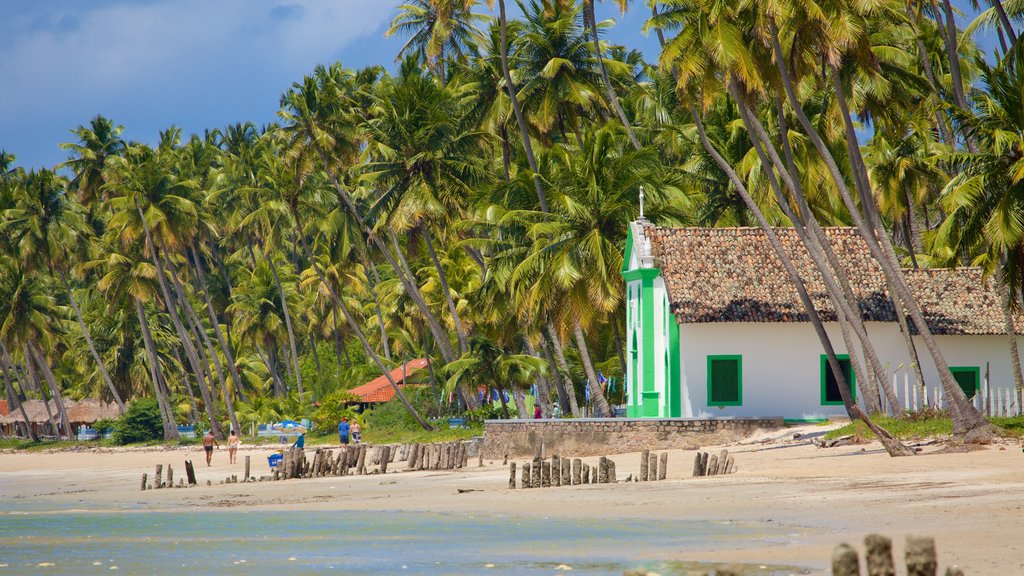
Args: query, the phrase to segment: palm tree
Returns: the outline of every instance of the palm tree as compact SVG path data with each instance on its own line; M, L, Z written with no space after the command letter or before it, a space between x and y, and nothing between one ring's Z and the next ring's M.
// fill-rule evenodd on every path
M70 252L87 250L89 229L81 206L68 195L65 180L48 170L42 170L28 175L16 195L16 208L3 211L0 231L10 235L24 266L44 266L59 277L70 302L87 345L111 396L118 406L120 412L124 412L124 404L91 337L89 329L84 320L68 279L68 268L73 262Z
M393 18L385 36L408 35L409 39L399 51L396 61L412 56L419 62L425 63L444 84L446 80L445 60L462 61L466 58L467 49L481 38L482 34L475 24L486 20L487 16L470 12L476 1L456 0L410 0L399 6L399 14Z
M449 374L445 389L445 396L459 386L472 385L491 386L498 391L504 417L510 418L504 393L510 390L514 396L523 389L527 389L535 376L544 373L547 369L547 362L528 354L514 354L503 348L494 341L484 336L472 336L468 352L455 361L445 365L444 370ZM519 418L528 418L522 406L519 406Z

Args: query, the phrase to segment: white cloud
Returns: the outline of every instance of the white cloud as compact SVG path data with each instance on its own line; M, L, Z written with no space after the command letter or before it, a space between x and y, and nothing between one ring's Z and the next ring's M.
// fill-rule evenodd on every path
M249 91L272 91L260 99L273 107L280 92L318 64L336 60L347 50L358 50L360 38L379 37L398 3L367 0L112 0L88 2L40 2L11 12L0 28L0 146L15 150L26 129L57 121L62 133L98 113L117 116L133 108L147 108L161 116L163 125L181 121L180 105L230 107L222 98L239 98ZM381 55L380 62L388 62L392 56Z

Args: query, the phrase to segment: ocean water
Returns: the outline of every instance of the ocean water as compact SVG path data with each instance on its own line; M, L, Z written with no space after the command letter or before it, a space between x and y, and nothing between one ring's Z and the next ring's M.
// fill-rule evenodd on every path
M0 511L0 574L219 574L308 574L312 573L457 575L462 574L528 575L541 574L622 574L625 569L644 568L663 574L683 574L695 568L714 568L674 562L682 551L742 548L757 540L761 545L788 541L793 529L723 522L653 521L636 518L583 522L537 518L407 512L288 511L98 512L47 513ZM768 575L800 573L799 567L753 566L757 573Z

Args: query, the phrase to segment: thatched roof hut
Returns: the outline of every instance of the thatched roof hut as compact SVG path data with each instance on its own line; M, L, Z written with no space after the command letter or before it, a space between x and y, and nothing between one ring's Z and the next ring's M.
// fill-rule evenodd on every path
M120 415L117 407L115 404L103 402L97 399L84 399L80 401L65 402L69 419L73 425L91 424L101 419L108 418L116 418Z

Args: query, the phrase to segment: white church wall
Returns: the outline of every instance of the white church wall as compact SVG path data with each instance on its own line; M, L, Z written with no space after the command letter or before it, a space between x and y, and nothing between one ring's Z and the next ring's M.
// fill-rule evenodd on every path
M680 342L682 366L683 417L731 417L780 416L793 419L813 419L846 414L841 405L821 405L821 345L809 323L704 323L680 325ZM1002 336L936 336L937 341L950 366L978 366L984 379L986 361L989 365L992 386L1011 386L1013 382L1006 339ZM707 359L708 355L742 355L742 405L720 407L707 405ZM883 364L891 375L901 364L907 368L911 363L897 324L868 323L868 331ZM934 389L938 384L937 373L923 344L917 336L916 341L927 384ZM826 328L838 354L846 353L838 326L830 322ZM903 398L901 377L898 395Z

